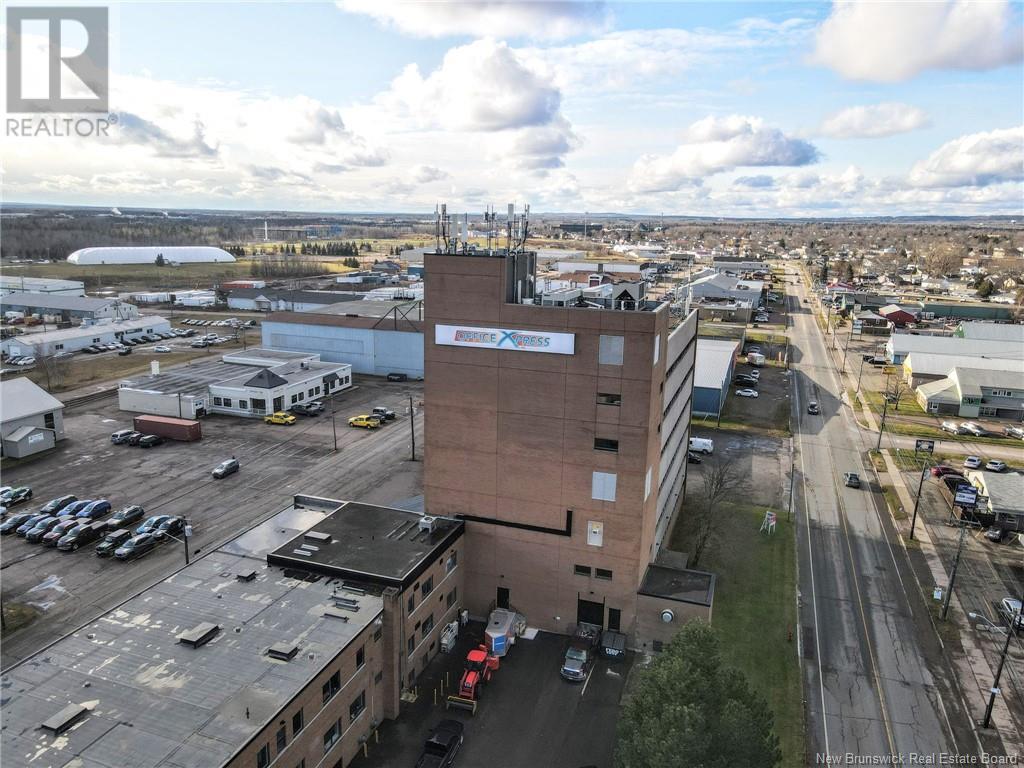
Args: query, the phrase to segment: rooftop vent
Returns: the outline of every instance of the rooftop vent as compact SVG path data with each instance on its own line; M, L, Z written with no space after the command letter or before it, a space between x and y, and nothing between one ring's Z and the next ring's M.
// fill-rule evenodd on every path
M362 595L366 594L366 590L360 587L343 583L341 588L349 592L357 594Z
M198 648L204 645L214 638L220 630L219 625L207 622L204 622L191 629L181 633L177 637L178 642L184 644L189 645L194 648Z
M299 649L298 645L294 643L277 643L268 648L267 655L275 659L283 661L290 661L297 653Z
M85 706L78 704L69 704L64 708L41 724L41 728L48 731L55 736L60 735L71 727L87 714L89 710Z
M332 539L331 535L329 533L313 531L307 531L304 535L304 539L317 542L323 544L327 544L331 543Z
M339 619L346 622L348 621L348 617L343 611L336 608L325 608L323 615L325 617Z
M292 550L292 554L300 555L307 557L311 557L313 553L311 551L299 548Z
M433 533L436 527L436 517L427 515L423 515L419 521L419 530L422 532Z
M249 571L237 574L236 577L239 581L246 582L251 582L256 579L257 573L254 569Z
M359 611L359 604L357 600L334 593L333 598L335 607L351 611Z

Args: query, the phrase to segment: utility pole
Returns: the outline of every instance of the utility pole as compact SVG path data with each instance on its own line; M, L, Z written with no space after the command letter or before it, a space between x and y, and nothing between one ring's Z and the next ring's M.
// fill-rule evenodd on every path
M923 486L923 482L929 470L929 463L926 461L919 480L919 485L912 516L912 520L909 537L913 541L916 524L916 522Z
M841 369L841 373L845 373L845 367L846 365L849 346L852 339L853 331L853 324L851 318L851 325L850 332L844 347L844 353L842 365Z
M861 378L863 373L864 365L866 359L863 355L861 363L857 380L857 385L855 395L859 395L859 391L861 387Z
M333 440L333 451L337 452L338 448L337 443L337 436L335 416L335 395L332 393L331 400L331 417Z
M1000 692L999 684L1008 651L1010 640L1015 631L1015 625L1019 623L1024 609L1024 596L1022 596L1022 608L1019 608L1015 617L1012 617L1007 628L1006 636L1002 650L993 685L990 691L990 696L981 725L984 728L989 728L996 695Z
M415 431L415 414L411 392L409 395L409 414L411 437L411 460L416 462Z
M790 487L787 517L787 522L791 521L794 498L795 474L795 462L791 462L791 470Z
M886 394L883 406L883 413L881 419L876 447L876 451L880 450L880 446L887 413L888 399L887 392Z
M951 571L950 578L943 604L941 615L942 620L946 619L960 559L964 541L966 529L966 525L961 521L958 547Z

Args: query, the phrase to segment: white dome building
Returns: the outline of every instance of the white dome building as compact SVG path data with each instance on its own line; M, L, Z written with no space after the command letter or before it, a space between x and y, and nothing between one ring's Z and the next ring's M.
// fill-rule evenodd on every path
M221 248L208 246L154 246L134 247L112 246L110 247L90 247L77 250L67 257L67 262L81 266L112 264L155 264L161 254L167 264L235 262L235 257Z

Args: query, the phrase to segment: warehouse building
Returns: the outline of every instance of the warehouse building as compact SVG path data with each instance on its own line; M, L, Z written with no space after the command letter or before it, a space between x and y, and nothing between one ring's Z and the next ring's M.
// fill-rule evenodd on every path
M352 365L352 372L369 375L385 376L389 373L401 373L413 378L422 378L424 374L423 302L394 301L390 302L365 301L336 304L318 311L272 314L261 322L262 344L266 347L302 351L319 355L321 360L329 362L342 362Z
M886 360L895 365L901 365L908 354L919 352L959 356L963 365L969 365L969 360L976 357L989 357L1009 359L1024 359L1024 348L998 340L974 339L955 337L942 337L904 333L893 333L886 344Z
M428 513L466 521L466 606L473 615L485 615L491 606L515 608L537 628L564 633L583 620L626 633L632 647L651 650L660 638L647 632L655 621L671 623L686 612L664 614L661 601L695 592L674 587L672 578L646 578L652 566L674 571L683 582L691 573L665 562L660 553L684 492L696 346L696 313L672 319L667 302L632 297L545 307L545 297L534 295L536 264L532 252L477 251L470 248L462 253L439 252L426 255L425 340L425 507ZM710 618L710 584L701 604L689 603L703 618Z
M21 335L0 341L0 348L9 355L41 356L78 351L94 344L109 344L117 342L124 338L134 339L146 334L166 332L171 328L169 321L160 316L147 316L134 320L89 322L77 327Z
M169 265L189 263L234 263L236 258L222 248L207 246L112 246L110 247L90 247L77 250L68 256L67 261L78 266L86 266L110 264L145 264L152 265L161 262Z
M967 321L959 323L954 335L963 338L979 340L991 340L1024 345L1024 325L1020 324Z
M80 281L21 276L2 275L0 279L0 296L17 293L24 293L75 296L81 297L85 295L84 282Z
M693 394L693 407L692 411L694 415L719 417L724 407L735 368L735 363L739 342L721 339L698 338L696 345L696 357Z
M227 304L229 309L244 311L279 312L289 311L294 312L304 312L316 310L342 302L357 301L363 298L363 294L346 292L261 288L241 288L232 290L228 293Z
M0 455L12 458L23 458L54 447L57 442L65 438L63 422L63 404L26 377L19 377L0 381L0 407Z
M26 315L35 315L52 318L51 322L69 322L73 320L129 320L139 317L138 307L116 298L96 298L50 293L17 293L7 295L0 299L0 307L3 313L16 312Z
M401 697L439 647L440 630L457 616L463 580L463 522L437 520L401 510L297 495L289 507L8 670L4 677L2 750L7 764L139 766L140 755L151 768L241 768L349 765L385 718L397 718Z

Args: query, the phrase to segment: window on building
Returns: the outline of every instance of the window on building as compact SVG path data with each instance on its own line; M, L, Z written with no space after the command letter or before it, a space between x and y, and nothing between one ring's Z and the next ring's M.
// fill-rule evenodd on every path
M618 452L619 442L617 439L603 438L594 437L594 449L609 452Z
M654 353L653 364L656 365L659 363L660 358L661 336L660 334L656 334L654 342Z
M301 732L304 727L304 714L302 709L300 709L292 716L292 727L293 737L300 732Z
M644 496L644 501L649 497L652 487L652 468L648 467L645 477Z
M614 473L607 473L594 471L592 474L592 499L614 502L616 498L616 493L617 475Z
M286 728L282 726L278 730L276 734L276 750L278 754L285 749L287 742Z
M229 398L224 398L223 401L224 407L230 408L233 407L232 404L232 400Z
M222 398L218 397L214 397L213 402L214 406L221 406L223 403Z
M328 681L323 684L322 689L322 700L325 704L335 695L339 692L341 687L340 672L335 672Z
M295 404L298 402L299 396L293 393L290 397L290 402L291 404Z
M577 575L589 577L591 576L591 567L585 565L575 564L574 567L574 574Z
M62 350L64 349L64 345L62 344L55 344L55 349L58 350Z
M376 642L381 640L383 631L381 626L377 626L373 634L373 640Z
M263 399L257 399L255 398L251 400L252 410L257 413L264 413L266 410L266 401Z
M257 753L257 758L256 762L257 768L267 768L270 761L270 753L269 744L264 744Z
M308 397L313 397L314 395L314 389L312 388L311 387L308 391Z
M429 577L423 581L421 589L421 593L423 598L429 595L433 588L433 577Z
M349 711L350 717L350 721L354 722L365 709L365 691L361 691L359 695L351 702Z
M246 410L248 410L249 406L249 404L247 400L239 400L238 405L239 409Z
M380 684L383 678L383 673L382 671L378 671L374 676L374 680L375 684Z
M416 644L415 636L410 636L407 641L407 651L410 656L414 653Z
M599 363L602 365L608 365L621 366L623 362L623 355L624 337L620 336L605 335L601 334L599 338Z
M51 430L55 430L55 418L53 412L44 414L44 427Z
M453 551L449 556L446 562L445 567L446 574L452 572L457 566L457 552Z
M450 608L456 603L457 599L457 588L453 588L452 590L448 592L446 599L446 607Z
M408 598L407 605L407 610L408 614L412 614L414 610L415 606L415 594L410 594Z
M595 578L607 580L612 580L613 574L611 570L600 568L595 568Z
M597 393L597 404L601 404L615 406L621 406L621 394L607 393Z
M340 730L339 723L335 722L323 736L324 754L327 754L340 738Z
M95 344L100 342L100 338L98 337L96 337L92 339L92 343L94 343Z
M359 669L365 664L365 647L361 646L356 653L356 668Z
M425 640L434 626L434 618L432 613L423 621L422 630L422 636L424 640Z
M320 386L316 386L313 391L314 396L315 395L319 395L321 394L321 390Z

